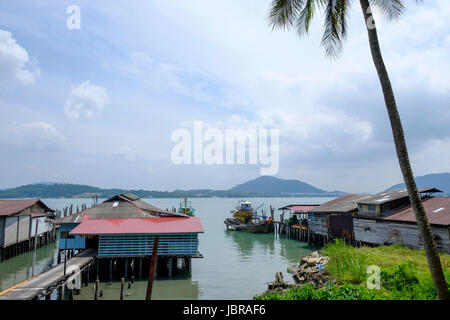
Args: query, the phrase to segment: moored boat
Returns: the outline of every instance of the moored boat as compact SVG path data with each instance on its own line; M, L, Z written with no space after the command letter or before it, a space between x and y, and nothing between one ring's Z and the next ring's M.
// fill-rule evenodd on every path
M191 201L189 201L188 202L187 197L186 195L184 199L180 201L178 212L179 213L185 214L189 216L194 216L195 210L196 209L192 208Z
M236 209L231 211L232 215L232 218L226 218L223 222L227 225L227 229L230 230L243 231L253 233L266 233L273 232L273 222L270 217L266 217L265 215L258 215L256 209L255 211L251 205L251 202L247 201L241 200L236 207Z

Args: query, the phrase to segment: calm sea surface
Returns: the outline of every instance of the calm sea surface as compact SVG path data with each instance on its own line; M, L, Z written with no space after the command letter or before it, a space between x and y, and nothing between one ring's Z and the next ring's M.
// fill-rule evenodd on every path
M152 299L250 299L256 294L262 293L267 287L267 283L274 280L275 272L282 271L287 281L292 283L292 277L285 272L288 266L296 263L305 255L311 252L314 248L308 248L307 244L271 234L253 234L226 230L223 220L228 217L239 199L227 198L197 198L191 200L197 217L201 218L205 233L199 235L199 250L205 258L192 259L192 272L191 277L181 273L170 279L158 277L154 283ZM0 263L0 292L29 278L31 273L32 251L18 256ZM256 207L264 203L263 207L269 215L269 204L276 208L291 204L320 204L333 198L252 198L251 202ZM58 243L56 242L37 250L36 274L48 269L56 263ZM52 209L61 209L69 204L80 205L84 203L90 206L92 199L42 199ZM144 299L146 290L146 281L137 281L128 289L125 285L125 299ZM119 299L120 282L100 283L100 289L104 291L102 299ZM178 207L180 199L143 199L162 209ZM82 288L81 295L75 295L74 299L93 299L93 284ZM279 212L275 211L275 218L279 220Z

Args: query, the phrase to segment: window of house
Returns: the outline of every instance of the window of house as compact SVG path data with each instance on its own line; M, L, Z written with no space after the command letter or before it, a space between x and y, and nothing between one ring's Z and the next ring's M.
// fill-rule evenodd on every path
M372 204L369 204L368 206L368 210L371 211L376 211L376 205Z

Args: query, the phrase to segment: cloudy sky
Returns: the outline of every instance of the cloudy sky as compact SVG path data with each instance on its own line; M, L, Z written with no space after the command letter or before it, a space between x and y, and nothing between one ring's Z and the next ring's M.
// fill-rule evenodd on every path
M206 127L223 131L230 128L278 128L280 133L280 167L277 177L302 180L323 189L353 192L377 192L401 181L388 120L379 83L371 58L362 14L357 1L352 8L348 39L341 57L333 62L327 58L320 44L323 20L320 12L308 38L299 38L295 33L269 29L266 19L270 0L191 0L113 1L88 0L84 1L1 0L0 8L0 189L41 181L80 183L106 187L170 190L181 188L227 188L259 176L261 165L174 165L171 160L171 151L176 143L170 140L173 131L180 128L192 129L192 121L202 121ZM391 77L403 123L415 175L450 171L450 2L446 0L430 0L421 5L407 0L408 11L400 21L391 24L376 14L382 50ZM68 29L67 20L71 15L67 8L76 4L81 11L80 29Z

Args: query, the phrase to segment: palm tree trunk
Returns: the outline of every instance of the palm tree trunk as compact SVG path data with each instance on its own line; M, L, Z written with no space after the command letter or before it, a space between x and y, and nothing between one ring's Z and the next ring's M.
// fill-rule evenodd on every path
M390 121L398 159L410 200L415 213L417 224L421 234L428 263L438 298L442 300L450 298L448 288L432 231L416 186L408 155L402 126L390 80L383 60L378 40L377 31L375 27L370 5L369 0L360 0L361 7L363 12L367 27L372 57L377 71L382 88L386 106Z

